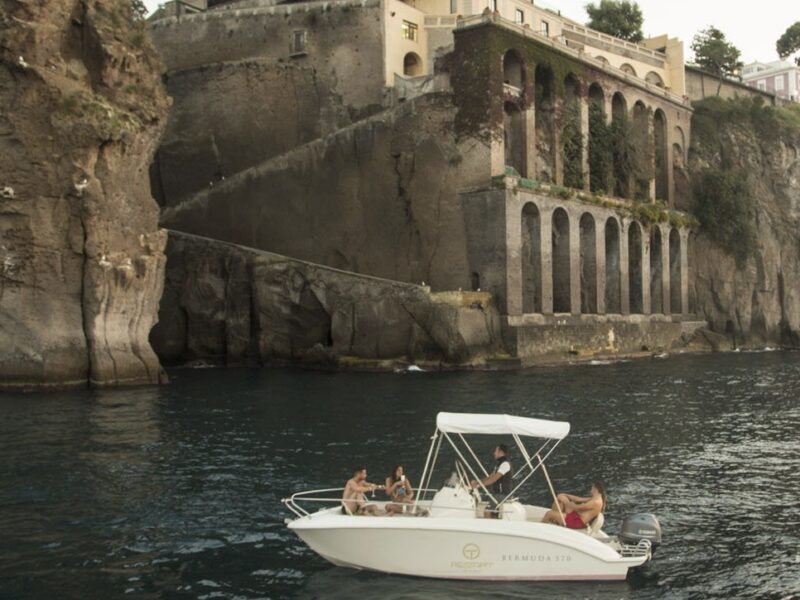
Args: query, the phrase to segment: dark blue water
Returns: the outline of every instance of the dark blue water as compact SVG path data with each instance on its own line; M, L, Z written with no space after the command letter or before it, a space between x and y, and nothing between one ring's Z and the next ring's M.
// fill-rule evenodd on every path
M730 598L739 597L800 598L800 354L774 352L681 357L606 365L587 365L501 373L348 374L282 370L175 370L169 387L0 397L0 598L329 598L532 598ZM605 530L614 533L625 514L644 510L658 514L666 537L652 564L623 583L583 584L494 583L482 585L393 577L333 568L310 552L285 527L281 498L303 488L342 486L355 464L366 463L372 479L380 480L395 462L404 462L412 480L417 481L439 410L512 413L571 421L572 431L553 456L551 471L557 488L582 494L594 476L606 480L610 496ZM524 500L546 503L547 493L540 479ZM486 460L493 439L476 445Z

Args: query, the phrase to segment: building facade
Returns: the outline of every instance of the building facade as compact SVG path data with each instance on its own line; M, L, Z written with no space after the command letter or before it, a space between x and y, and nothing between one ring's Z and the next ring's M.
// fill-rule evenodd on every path
M163 204L162 225L369 276L429 285L434 291L467 290L490 292L505 323L504 338L520 358L577 340L614 349L648 347L647 335L679 337L690 314L689 284L691 219L681 212L689 205L686 166L692 110L685 92L682 44L665 36L634 45L588 29L551 11L518 0L414 0L348 0L284 3L267 0L241 0L222 3L198 13L155 18L148 29L167 67L166 83L175 105L153 170L154 195Z
M789 101L800 102L800 66L792 62L786 61L774 61L768 63L754 62L744 66L742 72L742 81L753 88L773 94L778 97Z

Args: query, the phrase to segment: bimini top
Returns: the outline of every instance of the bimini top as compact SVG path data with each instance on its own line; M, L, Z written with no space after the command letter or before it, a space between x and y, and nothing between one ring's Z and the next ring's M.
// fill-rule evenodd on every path
M553 421L499 414L454 413L441 412L437 416L437 427L441 432L467 434L513 434L532 437L562 440L569 432L571 425L567 422Z

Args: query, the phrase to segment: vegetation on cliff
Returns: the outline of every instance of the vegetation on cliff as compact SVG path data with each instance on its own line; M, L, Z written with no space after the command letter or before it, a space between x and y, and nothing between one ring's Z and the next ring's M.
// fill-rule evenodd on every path
M692 288L695 309L717 332L732 334L736 344L752 345L775 344L800 346L800 188L800 106L765 107L759 99L724 100L714 97L695 103L689 169L693 185L693 210L702 222L700 233L693 241L694 273Z

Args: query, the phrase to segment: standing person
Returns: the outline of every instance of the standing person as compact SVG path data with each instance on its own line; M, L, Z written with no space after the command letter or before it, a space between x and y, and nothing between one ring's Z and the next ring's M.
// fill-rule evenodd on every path
M404 503L409 503L413 502L414 492L409 480L406 476L402 465L396 465L389 475L386 479L385 486L386 494L393 502Z
M358 467L355 471L352 478L348 480L345 486L342 497L342 512L346 514L355 515L378 515L378 508L376 505L367 503L365 492L372 492L377 489L383 489L383 486L381 486L367 482L367 471L365 467Z
M571 529L583 529L605 510L607 499L605 487L601 481L595 481L592 486L588 497L581 497L564 493L558 494L551 510L544 515L543 522L561 525Z
M496 464L494 471L490 474L479 481L474 480L470 482L471 488L476 488L481 484L492 492L497 502L502 502L503 498L511 492L512 488L512 480L513 470L508 455L508 448L505 444L500 444L495 447L493 454ZM484 518L500 518L497 505L493 508L487 508L484 512Z

